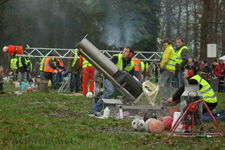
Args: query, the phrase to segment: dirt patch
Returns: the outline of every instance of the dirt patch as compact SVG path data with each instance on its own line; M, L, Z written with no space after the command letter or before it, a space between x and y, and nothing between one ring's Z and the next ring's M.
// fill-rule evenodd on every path
M56 110L52 110L52 112L48 114L46 113L39 113L39 115L46 116L44 115L51 116L59 118L78 118L79 115L78 112L68 112L67 110L63 110L55 109Z

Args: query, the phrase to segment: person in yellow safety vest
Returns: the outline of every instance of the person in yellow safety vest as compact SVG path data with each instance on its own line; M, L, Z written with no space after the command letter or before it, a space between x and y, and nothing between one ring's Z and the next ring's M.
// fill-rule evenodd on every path
M134 62L130 59L132 59L134 53L131 47L125 47L122 52L122 54L116 55L110 60L119 68L119 69L123 71L128 72L133 76L134 72ZM106 89L106 92L98 99L97 103L93 105L91 112L90 110L89 114L94 113L96 114L94 115L99 115L99 113L103 108L103 98L108 99L109 99L113 96L115 89L114 85L107 79L104 80L104 85ZM129 102L129 101L126 97L124 102Z
M73 52L70 53L70 57L75 57L73 58L69 58L68 61L68 65L67 70L71 73L70 80L70 92L72 93L74 90L74 84L75 86L75 92L78 93L79 93L80 89L80 75L82 67L80 63L80 61L78 49L75 49L73 54Z
M144 82L147 75L148 75L149 71L149 66L147 61L145 60L143 61L141 61L141 72L142 70L141 78L141 82Z
M40 64L39 69L40 75L40 79L44 79L43 71L44 65L45 57L41 58L40 59ZM43 55L46 55L44 54L46 53L42 52Z
M17 79L18 69L17 65L18 57L13 58L11 60L10 67L13 74L13 81L16 81Z
M134 75L138 80L140 69L140 65L141 67L140 62L140 60L136 57L131 60L134 62Z
M183 72L185 67L188 63L189 57L189 51L187 47L187 46L184 45L184 42L182 38L181 37L177 37L179 38L176 38L176 46L177 44L176 53L176 68L175 73L176 71L178 82L178 87L183 87L184 85Z
M44 79L43 71L44 65L45 57L41 59L39 60L41 60L39 69L40 73L40 78L43 79Z
M53 81L54 72L53 71L54 69L58 69L55 65L52 57L46 57L45 61L44 62L44 66L43 70L45 79L50 80L51 80L52 86L53 88L57 88ZM51 54L48 55L50 56L56 56L56 55L55 53L51 53Z
M29 83L32 82L32 78L31 80L32 76L31 78L32 71L32 67L31 58L28 58L27 63L27 67L28 65L26 76L27 76L27 80Z
M175 72L176 59L176 55L171 43L170 43L168 38L165 38L163 41L163 45L165 49L163 54L162 57L160 72L159 83L164 84L163 95L162 99L165 101L170 97L171 97L172 93L172 78Z
M83 95L86 95L88 91L88 80L89 78L90 88L90 92L94 94L94 80L91 79L94 77L94 73L95 71L94 66L90 63L81 55L80 56L80 63L82 66L83 77L82 84L82 91Z
M191 84L195 85L199 85L199 90L202 95L203 99L206 103L210 110L212 110L216 108L217 104L217 98L214 91L208 82L201 77L201 72L200 75L194 74L198 71L194 71L194 70L187 67L186 67L183 73L183 77L188 80L188 83ZM166 104L171 106L180 103L181 100L180 99L185 87L183 85L183 87L178 89L174 94L173 97L171 97L165 102ZM203 114L207 112L207 111L203 106Z
M24 80L25 74L25 73L27 70L28 66L27 65L27 61L26 57L19 57L19 60L17 61L17 65L21 74L20 84L21 82L21 85ZM26 55L26 53L23 54Z

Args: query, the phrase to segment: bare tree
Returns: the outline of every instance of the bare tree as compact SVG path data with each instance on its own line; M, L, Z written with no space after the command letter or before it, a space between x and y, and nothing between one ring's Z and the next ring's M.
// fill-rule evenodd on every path
M1 57L0 61L0 65L6 66L7 62L5 61L6 55L2 50L2 49L4 45L4 41L3 43L4 39L4 15L5 3L9 0L0 0L0 59Z

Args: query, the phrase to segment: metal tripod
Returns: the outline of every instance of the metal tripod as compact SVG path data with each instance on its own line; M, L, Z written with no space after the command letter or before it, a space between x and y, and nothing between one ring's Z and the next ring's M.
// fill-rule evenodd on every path
M69 93L70 91L70 79L71 73L69 73L69 75L67 77L66 81L63 82L57 93L64 92L62 93L67 93L65 92Z

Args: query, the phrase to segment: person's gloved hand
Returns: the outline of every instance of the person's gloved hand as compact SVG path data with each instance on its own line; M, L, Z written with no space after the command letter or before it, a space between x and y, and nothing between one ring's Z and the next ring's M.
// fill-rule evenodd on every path
M159 70L161 74L165 69L163 68L161 68Z

